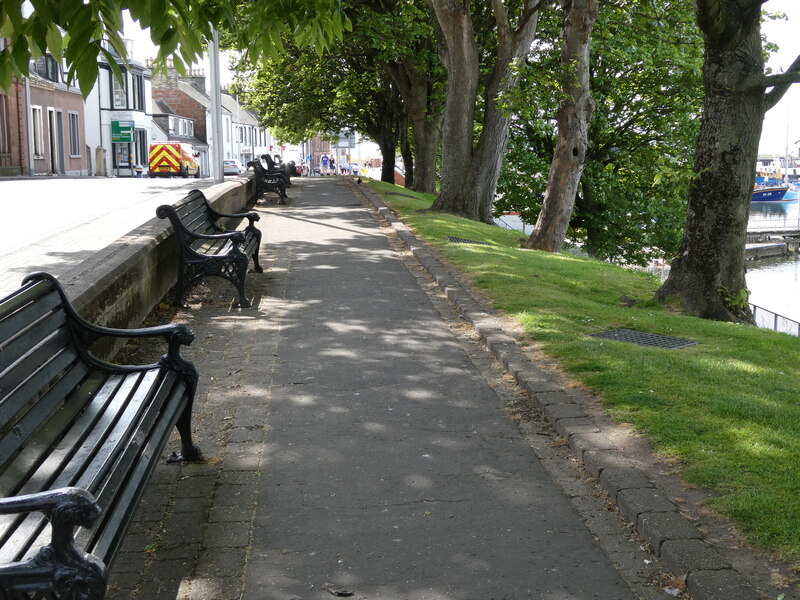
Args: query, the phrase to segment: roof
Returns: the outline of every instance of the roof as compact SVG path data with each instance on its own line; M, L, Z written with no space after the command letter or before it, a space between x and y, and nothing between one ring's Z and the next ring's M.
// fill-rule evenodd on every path
M237 99L228 94L223 93L221 94L222 102L222 106L230 112L234 117L238 118L238 122L246 125L250 125L258 128L260 125L256 117L244 107L238 103Z
M152 111L154 115L175 115L177 116L173 109L164 101L153 98L152 101L153 105L152 107Z

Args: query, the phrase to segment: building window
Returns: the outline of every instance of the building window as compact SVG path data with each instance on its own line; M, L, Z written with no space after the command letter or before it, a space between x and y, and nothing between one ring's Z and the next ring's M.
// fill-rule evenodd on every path
M81 153L80 151L79 118L79 114L71 111L68 113L69 125L69 134L70 156L75 157L79 157Z
M229 142L230 140L230 119L226 117L224 119L224 124L223 128L225 131L225 142Z
M35 158L43 158L44 154L43 116L43 111L41 106L31 106L33 134L33 150Z
M127 108L127 102L126 91L124 83L124 79L126 76L125 72L122 73L123 79L122 83L118 80L114 73L110 71L110 74L112 86L112 109L122 109Z
M132 91L133 109L136 110L145 110L144 76L140 74L131 74Z
M54 82L61 82L60 71L60 67L58 63L51 55L46 55L46 78Z
M0 155L10 154L10 128L8 104L8 97L4 94L0 94ZM0 42L3 40L0 37Z

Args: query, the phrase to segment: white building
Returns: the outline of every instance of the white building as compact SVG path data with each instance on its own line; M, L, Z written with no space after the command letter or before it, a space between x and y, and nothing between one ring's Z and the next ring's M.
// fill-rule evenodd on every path
M85 102L85 127L86 145L93 151L91 172L103 176L134 176L136 165L146 168L153 124L151 109L152 88L150 70L143 64L130 59L128 68L118 62L123 78L119 80L108 63L102 57L99 62L99 75L95 85Z

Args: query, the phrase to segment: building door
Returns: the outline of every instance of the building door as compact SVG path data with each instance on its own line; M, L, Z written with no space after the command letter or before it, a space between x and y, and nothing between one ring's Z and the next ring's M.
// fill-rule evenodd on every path
M66 164L65 159L65 142L64 129L63 112L59 110L56 113L57 128L56 130L57 148L58 160L57 164L58 170L57 172L61 174L65 174L65 168Z
M64 174L64 153L63 120L63 113L52 108L48 108L48 130L49 146L48 150L49 168L49 172L53 174Z

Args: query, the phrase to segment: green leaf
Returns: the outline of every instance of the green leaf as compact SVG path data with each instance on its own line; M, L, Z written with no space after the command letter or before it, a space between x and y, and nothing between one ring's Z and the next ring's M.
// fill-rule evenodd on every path
M84 98L88 97L94 87L98 77L99 69L95 54L90 51L86 51L79 62L76 65L76 71L80 90Z
M60 30L55 23L51 23L47 31L47 45L49 53L59 61L62 56L62 35Z
M0 54L0 89L9 90L13 74L12 64L8 55L8 50L4 49Z

